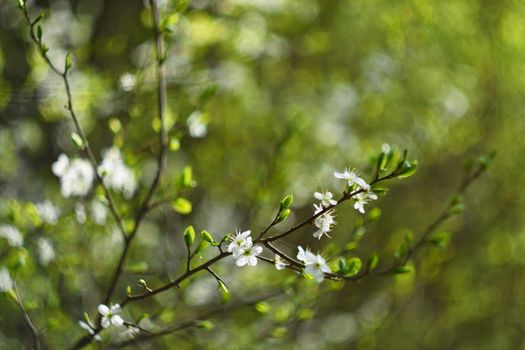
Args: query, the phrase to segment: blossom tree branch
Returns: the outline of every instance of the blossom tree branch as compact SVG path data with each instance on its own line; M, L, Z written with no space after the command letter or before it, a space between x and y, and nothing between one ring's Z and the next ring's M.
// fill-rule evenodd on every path
M88 159L94 171L97 180L99 184L103 189L105 197L109 205L110 210L123 236L126 237L126 231L124 227L123 220L109 189L104 183L102 176L98 171L98 164L90 146L85 133L75 112L72 93L68 74L71 67L69 54L67 54L65 66L63 70L60 69L52 62L47 54L49 48L42 42L42 30L38 23L41 19L42 15L38 16L35 20L31 20L26 4L26 0L19 0L19 7L22 11L25 19L29 27L29 36L36 46L40 55L54 73L61 77L64 83L67 99L66 107L74 123L76 131L81 140L80 146L85 155Z
M32 335L34 343L35 350L40 350L42 349L39 331L38 330L32 321L28 313L23 304L23 302L19 293L16 281L13 281L13 288L15 292L16 296L14 299L16 304L21 311L24 318L24 320Z

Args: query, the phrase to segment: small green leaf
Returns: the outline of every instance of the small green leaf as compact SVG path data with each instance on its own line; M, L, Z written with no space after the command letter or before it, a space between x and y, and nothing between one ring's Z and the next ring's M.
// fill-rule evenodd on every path
M200 320L202 321L197 321L196 327L202 329L207 330L211 330L215 328L215 324L211 321L207 320Z
M278 223L285 221L291 212L291 210L289 209L284 209L284 210L280 212L276 220L277 224Z
M348 259L347 264L347 270L346 275L349 276L353 276L357 274L361 269L362 265L362 261L358 258L357 257L353 257L353 258Z
M438 232L431 236L428 242L436 247L440 248L444 248L449 244L451 236L449 232L443 231L439 232Z
M463 204L461 203L457 203L450 208L449 213L452 215L457 215L463 212L465 208Z
M418 164L416 160L412 160L414 161L404 161L401 166L396 173L397 178L401 179L410 177L411 176L416 172Z
M190 201L182 197L179 197L172 202L172 206L175 211L181 214L187 214L191 213L192 209L192 205Z
M214 246L218 245L218 243L214 240L212 234L205 230L203 230L200 232L200 236L202 240L207 242Z
M171 138L169 143L169 147L170 151L174 152L179 150L180 148L180 141L176 138Z
M132 288L129 284L126 289L126 295L130 296L131 294L132 296Z
M367 265L367 269L371 271L373 270L377 267L379 258L377 254L375 253L368 258Z
M71 67L72 66L71 61L71 56L69 52L66 54L65 63L65 71L67 72Z
M340 258L338 262L338 266L339 268L338 272L341 274L346 274L348 270L348 265L347 267L346 259L344 258Z
M289 194L280 201L280 207L279 211L281 212L290 207L293 202L293 194Z
M259 312L263 314L264 314L268 313L271 309L270 303L262 301L255 304L255 309Z
M230 300L231 296L231 294L229 290L225 284L221 281L219 280L217 281L218 285L218 288L220 292L221 296L223 302L227 302Z
M188 188L192 186L192 182L193 178L192 170L191 166L185 166L182 173L181 180L181 186L185 188Z
M128 265L126 269L128 272L137 273L143 273L147 271L148 269L148 264L145 262L136 262L129 265Z
M191 225L187 227L184 232L184 238L186 245L188 248L191 247L195 239L195 231L193 227Z
M206 241L201 241L193 253L195 255L200 254L200 252L201 252L209 246L209 243Z
M18 5L19 9L24 9L25 7L25 0L18 0Z
M76 146L80 149L84 149L84 143L82 139L76 132L72 132L71 135L71 139Z
M42 28L39 24L37 27L37 37L39 41L41 41L43 33L43 29Z

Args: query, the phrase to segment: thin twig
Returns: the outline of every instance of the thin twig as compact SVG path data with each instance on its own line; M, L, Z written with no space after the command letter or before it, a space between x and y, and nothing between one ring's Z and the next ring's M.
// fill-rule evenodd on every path
M34 341L34 345L36 350L41 350L41 343L40 336L38 330L32 321L30 317L23 304L23 302L19 293L16 281L13 281L14 290L16 295L16 299L15 302L20 309L23 315L24 320L32 335Z

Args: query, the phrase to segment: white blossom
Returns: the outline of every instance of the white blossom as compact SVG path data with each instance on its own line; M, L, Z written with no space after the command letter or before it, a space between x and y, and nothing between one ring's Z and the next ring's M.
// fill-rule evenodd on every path
M257 257L263 250L262 246L258 245L253 246L250 240L250 243L243 246L240 250L236 258L236 265L240 267L247 265L251 266L255 266L257 263Z
M371 201L372 200L377 200L377 195L373 192L367 191L369 192L361 192L354 196L355 203L354 204L354 208L363 214L365 213L364 205Z
M336 223L333 216L334 210L328 210L328 211L319 216L315 218L314 223L318 230L313 234L314 238L320 239L323 235L330 237L328 234L331 230L333 225ZM315 214L317 214L325 209L320 205L314 205L315 209L316 209Z
M133 90L136 85L137 81L135 75L128 73L124 73L126 74L121 75L119 79L119 84L121 89L127 92Z
M58 218L60 214L60 209L52 204L49 200L46 200L46 201L39 203L36 204L36 208L39 215L43 221L49 224L54 225L57 223Z
M132 170L125 165L120 150L115 146L104 152L104 157L98 168L99 173L103 179L104 184L109 188L122 193L128 199L132 197L136 188L136 181Z
M15 247L21 247L23 244L24 240L22 235L19 230L15 227L14 226L5 224L6 225L0 225L0 237L4 237L7 241L10 246Z
M94 199L91 204L91 214L94 222L99 225L103 225L106 223L108 211L107 207L99 200L98 199Z
M369 184L367 184L365 180L358 176L358 173L356 169L350 171L347 167L342 173L340 172L334 172L335 179L336 178L346 180L349 186L357 185L359 187L365 190L371 189L370 188Z
M38 250L39 258L42 264L46 265L55 258L55 252L53 247L50 241L49 240L44 238L40 238L38 241Z
M127 325L125 330L120 334L120 336L123 340L132 339L137 335L140 333L140 328L137 327L132 325Z
M98 305L98 310L102 317L101 320L101 326L104 328L108 328L110 325L121 326L124 324L124 320L117 314L122 310L119 304L114 304L109 307L103 304Z
M251 246L252 244L251 232L250 230L242 232L239 230L237 230L236 233L228 247L227 251L232 254L235 259L240 253L242 248L248 245Z
M7 268L2 266L0 269L0 292L6 292L12 289L13 289L14 284L9 272Z
M91 165L87 160L81 159L73 159L71 162L65 154L61 154L56 162L52 166L52 170L55 175L60 178L61 188L61 192L64 197L77 196L84 196L90 191L95 174Z
M78 322L80 327L87 331L90 335L93 335L93 338L97 341L101 341L102 339L100 335L99 334L95 334L95 327L89 323L81 320Z
M275 256L274 263L276 269L278 270L282 270L288 265L280 255L276 254Z
M333 199L333 195L331 192L327 191L323 192L315 192L314 195L315 198L321 201L321 205L326 208L327 207L329 207L331 205L336 205L337 203L337 201Z
M194 111L187 119L188 130L191 137L197 138L201 138L207 135L207 125L205 119L205 114L199 111Z
M320 283L324 280L324 274L333 272L326 263L325 259L319 254L315 255L308 249L304 249L299 245L298 250L297 259L303 262L305 266L304 270L307 274L312 275L317 282Z
M75 213L76 219L78 223L82 224L86 222L87 216L86 211L84 206L81 202L77 202L75 206Z

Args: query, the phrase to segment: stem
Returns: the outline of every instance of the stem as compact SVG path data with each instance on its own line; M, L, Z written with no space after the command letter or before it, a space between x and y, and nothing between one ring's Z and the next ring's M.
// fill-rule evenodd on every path
M16 281L13 281L14 290L16 295L16 299L15 302L16 304L20 309L23 315L25 323L31 332L33 337L35 349L37 350L41 350L41 345L40 336L38 330L34 324L33 323L29 315L24 306L21 298L19 293Z

